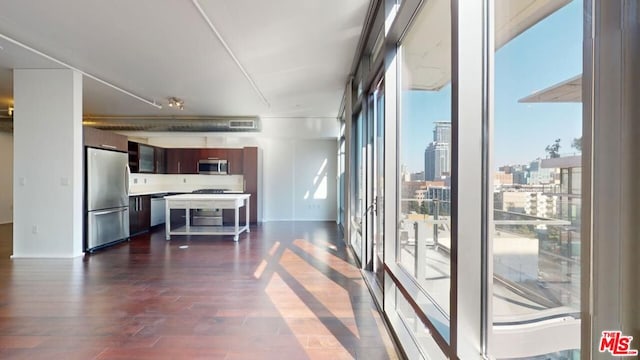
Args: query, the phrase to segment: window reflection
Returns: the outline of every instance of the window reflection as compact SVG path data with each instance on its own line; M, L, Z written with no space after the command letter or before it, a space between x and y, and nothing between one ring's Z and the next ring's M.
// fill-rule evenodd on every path
M451 4L449 0L431 0L424 4L402 43L400 50L402 91L401 95L399 151L399 187L398 236L396 259L399 266L411 276L422 292L415 300L445 339L449 340L449 320L451 231L450 227L451 199L450 179L451 175L451 36Z
M519 1L495 0L496 41L495 74L494 190L493 277L493 333L492 355L498 358L557 359L578 359L580 354L580 236L581 158L579 145L582 134L581 78L582 68L582 1Z

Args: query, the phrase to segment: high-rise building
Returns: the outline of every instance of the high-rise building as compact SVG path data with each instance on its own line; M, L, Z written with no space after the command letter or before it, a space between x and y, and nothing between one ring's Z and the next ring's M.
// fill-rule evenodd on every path
M433 140L434 142L451 144L451 122L434 122Z
M451 122L435 122L433 133L433 141L429 144L425 150L425 180L428 181L439 180L450 173L451 124Z

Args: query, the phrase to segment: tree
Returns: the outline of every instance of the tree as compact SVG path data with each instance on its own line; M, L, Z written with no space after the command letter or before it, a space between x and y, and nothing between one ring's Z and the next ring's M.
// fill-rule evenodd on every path
M559 150L561 146L560 143L561 139L559 138L555 140L553 144L546 146L545 150L548 154L550 158L556 158L560 157Z
M576 150L581 152L582 148L582 137L578 138L574 138L571 146L576 149Z
M418 212L419 206L417 202L412 201L410 202L409 203L409 212Z
M428 201L423 201L420 207L419 212L421 214L428 214L429 212L429 208L427 202Z

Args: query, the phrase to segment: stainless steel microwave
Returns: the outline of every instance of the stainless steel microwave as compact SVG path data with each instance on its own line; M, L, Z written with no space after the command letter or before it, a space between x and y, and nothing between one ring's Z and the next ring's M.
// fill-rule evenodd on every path
M220 175L224 175L228 174L229 165L227 160L215 159L205 159L198 161L198 173L201 174Z

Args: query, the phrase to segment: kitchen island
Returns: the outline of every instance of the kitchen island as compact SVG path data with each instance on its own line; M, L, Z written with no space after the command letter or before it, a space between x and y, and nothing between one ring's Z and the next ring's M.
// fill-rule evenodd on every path
M171 235L234 235L234 241L239 241L239 236L243 231L250 232L249 225L249 219L250 207L249 202L250 194L181 194L179 195L165 196L166 226L166 240L170 240ZM193 209L233 209L235 213L235 222L234 226L191 226L190 221L190 211ZM184 209L185 213L186 225L171 230L171 209ZM239 223L239 211L244 205L246 213L246 223L241 227Z

